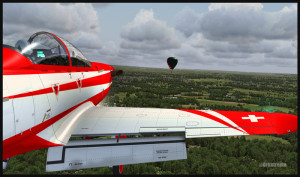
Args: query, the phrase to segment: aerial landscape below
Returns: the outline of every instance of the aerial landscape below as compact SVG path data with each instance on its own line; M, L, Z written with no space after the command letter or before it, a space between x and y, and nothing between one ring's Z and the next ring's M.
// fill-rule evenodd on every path
M282 112L298 115L297 108L297 75L291 74L274 74L234 72L190 70L175 70L171 73L170 69L142 68L138 67L118 66L112 66L116 69L123 69L125 74L115 79L107 98L101 104L101 106L132 107L174 108L226 110L245 111ZM233 174L298 174L298 164L297 159L298 153L297 140L297 132L285 135L260 135L229 137L225 137L190 139L186 139L188 160L184 160L128 165L124 166L123 174ZM10 159L10 164L4 172L4 174L112 174L111 168L106 167L60 172L45 172L45 168L47 149L43 149L21 154ZM267 167L268 163L280 165L283 167Z
M3 3L3 46L2 91L3 89L2 144L3 174L25 174L60 175L79 174L112 175L196 175L269 174L298 175L298 36L298 3L292 3L140 3Z

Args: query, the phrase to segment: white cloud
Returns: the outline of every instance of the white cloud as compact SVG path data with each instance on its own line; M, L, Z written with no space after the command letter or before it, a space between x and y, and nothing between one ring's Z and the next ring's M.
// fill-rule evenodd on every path
M121 44L121 47L125 49L132 49L146 51L164 50L174 48L179 48L180 44L179 40L175 37L174 33L174 29L167 26L165 22L154 18L154 14L152 10L141 9L136 16L133 21L129 23L123 27L121 33L121 37L124 39Z
M152 9L149 10L141 9L136 15L134 19L121 29L120 35L122 39L120 45L120 49L117 54L118 61L117 63L121 65L148 66L146 67L162 67L166 66L166 59L172 54L172 50L180 49L181 44L175 35L175 32L173 28L167 26L166 22L159 20L154 17L154 13Z
M227 10L233 11L231 10L238 11L258 11L262 9L263 7L264 6L260 3L214 3L210 4L208 8L209 10L210 11L218 10L222 9Z
M281 11L279 12L283 13L287 13L297 11L297 4L292 4L294 5L288 6L283 7Z

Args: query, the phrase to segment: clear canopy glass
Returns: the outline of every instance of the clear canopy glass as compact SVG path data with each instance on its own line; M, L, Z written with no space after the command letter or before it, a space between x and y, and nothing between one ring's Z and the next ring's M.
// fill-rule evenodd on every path
M91 66L91 64L82 53L82 52L73 45L68 41L62 38L47 32L39 32L32 35L27 42L20 39L16 44L16 48L20 50L22 54L28 58L35 64L53 65L70 66L68 51L71 59L72 66L89 67Z

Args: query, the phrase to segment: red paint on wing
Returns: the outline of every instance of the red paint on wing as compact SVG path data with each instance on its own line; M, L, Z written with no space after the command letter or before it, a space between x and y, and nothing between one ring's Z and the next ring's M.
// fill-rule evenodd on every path
M219 118L204 112L197 110L181 109L178 110L189 112L197 115L198 115L202 116L206 118L208 118L215 121L225 125L228 127L234 128L235 129L239 131L244 133L244 132L230 124L226 122Z
M297 132L298 128L298 117L295 115L288 114L282 113L269 113L274 117L273 124L277 132L277 134L286 134L287 132L291 133L293 132Z
M254 112L233 111L214 111L226 117L236 124L239 127L251 135L264 134L284 134L291 133L297 131L297 116L283 113ZM181 111L184 111L200 115L218 122L238 130L241 131L230 124L216 117L201 111L184 109ZM255 117L252 121L250 117ZM208 125L203 125L206 126Z
M257 112L253 112L233 111L214 111L223 115L228 118L244 130L248 132L250 135L263 134L286 134L288 133L297 131L297 116L288 114L280 113ZM255 117L263 117L263 119L257 119L257 122L253 120L248 119L249 115L251 115ZM290 130L290 132L287 131Z

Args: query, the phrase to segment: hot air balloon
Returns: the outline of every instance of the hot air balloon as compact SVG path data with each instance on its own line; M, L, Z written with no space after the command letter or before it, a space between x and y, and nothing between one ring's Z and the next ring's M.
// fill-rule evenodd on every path
M169 68L173 70L177 64L178 63L178 59L174 57L170 57L167 59L167 63L169 67Z

